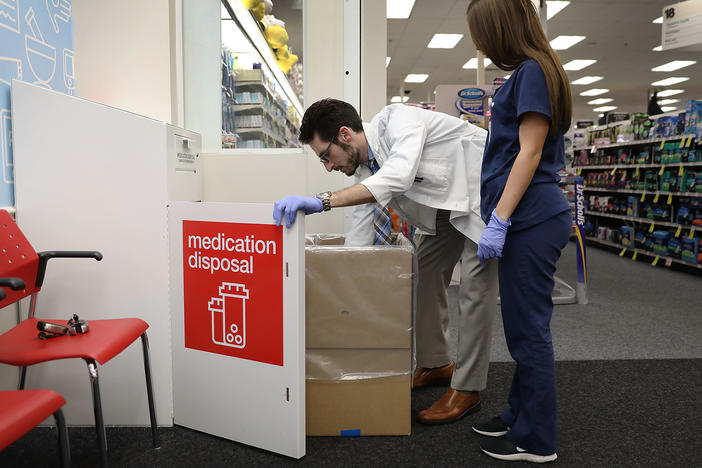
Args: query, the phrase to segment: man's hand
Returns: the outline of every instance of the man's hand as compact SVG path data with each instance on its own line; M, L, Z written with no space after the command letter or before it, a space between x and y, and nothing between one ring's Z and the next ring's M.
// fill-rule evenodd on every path
M478 257L481 265L490 258L501 257L508 227L511 225L510 220L504 221L496 214L495 210L493 210L490 220L481 237L478 244Z
M273 217L277 226L280 226L284 215L286 219L286 228L290 228L296 219L297 210L303 210L306 215L321 212L323 211L323 204L321 200L315 197L290 196L283 199L276 201L274 205Z

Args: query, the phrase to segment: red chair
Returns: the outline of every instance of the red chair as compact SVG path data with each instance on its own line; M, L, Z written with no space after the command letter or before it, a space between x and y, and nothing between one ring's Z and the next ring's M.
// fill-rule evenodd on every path
M27 366L57 359L78 358L85 360L89 372L92 389L95 422L102 464L108 466L106 437L101 404L98 369L98 364L104 364L124 350L141 336L153 444L154 448L160 447L152 387L146 322L137 318L102 320L89 320L89 333L72 336L68 335L42 340L38 338L37 324L40 320L34 317L38 294L43 284L48 260L55 258L93 258L99 261L103 258L99 252L87 251L58 251L36 252L7 212L0 209L0 277L19 277L29 286L17 291L8 291L5 306L31 295L29 317L7 332L0 336L0 363L22 367L20 390L24 389ZM67 320L45 319L42 321L65 324Z
M0 391L0 452L20 438L52 414L56 420L59 436L59 451L63 467L70 467L70 452L67 429L61 408L65 403L65 399L56 392L49 390L21 390L17 391ZM0 286L8 286L15 290L26 288L24 282L17 278L0 278ZM0 300L5 299L7 295L4 289L0 289Z
M53 414L57 424L59 440L59 451L63 467L70 467L71 463L67 428L61 408L65 403L65 399L57 393L51 390L18 390L14 391L0 391L0 452L27 433L48 417Z

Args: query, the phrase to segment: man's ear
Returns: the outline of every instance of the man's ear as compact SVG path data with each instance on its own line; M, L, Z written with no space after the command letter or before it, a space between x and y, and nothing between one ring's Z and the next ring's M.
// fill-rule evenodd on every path
M352 137L351 133L351 129L347 126L341 126L339 130L339 137L343 142L348 143L350 142Z

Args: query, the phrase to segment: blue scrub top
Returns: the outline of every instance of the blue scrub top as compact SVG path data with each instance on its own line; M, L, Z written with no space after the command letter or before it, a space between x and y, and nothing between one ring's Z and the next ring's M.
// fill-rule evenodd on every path
M484 153L481 178L481 213L483 220L487 223L502 194L514 162L520 150L519 135L519 118L527 112L537 112L551 118L550 102L545 77L538 62L531 59L521 63L495 95L493 100L488 141ZM557 172L565 167L564 141L562 133L558 133L556 137L547 136L540 161L531 183L511 217L511 231L525 229L570 209L563 193L558 186L559 178Z

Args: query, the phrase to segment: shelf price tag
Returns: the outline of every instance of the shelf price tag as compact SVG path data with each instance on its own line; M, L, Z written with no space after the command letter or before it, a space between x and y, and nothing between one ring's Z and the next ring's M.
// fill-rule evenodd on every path
M670 267L672 264L672 260L671 258L667 258L665 262L665 266L668 267Z
M683 176L684 174L684 167L682 166L679 167L678 176Z
M680 236L682 229L682 227L680 226L678 226L677 230L674 237L676 237L676 238Z
M642 195L640 199L640 202L644 202L645 201L646 193L644 193L646 192L642 193Z
M694 236L695 228L693 227L692 226L689 232L688 237L689 238L695 237Z
M632 257L632 259L634 262L637 258L638 252L635 251Z
M617 168L613 168L611 172L611 175L615 175L615 174L617 170Z
M679 148L684 148L685 146L686 140L687 140L686 138L682 138L681 142L680 143Z
M657 203L659 199L659 195L661 194L657 193L656 194L654 198L653 203Z
M662 165L658 173L658 175L662 175L664 173L665 169L665 165Z
M619 254L620 257L624 256L627 250L625 247L624 250L623 248Z
M660 145L659 150L663 150L664 149L665 141L666 140L662 140Z
M639 167L636 167L635 172L635 176L638 177L640 176L640 171Z
M670 194L668 195L667 204L670 205L672 204L672 194Z
M688 149L691 145L694 138L695 137L689 137L686 146Z
M580 176L582 172L582 168L577 168L576 173L576 175Z
M592 153L596 153L597 151L597 146L596 144L594 145L593 146L590 151Z
M656 266L659 260L659 256L656 256L653 261L652 264L654 266Z
M653 222L650 226L649 231L651 233L653 232L655 228L655 224Z

